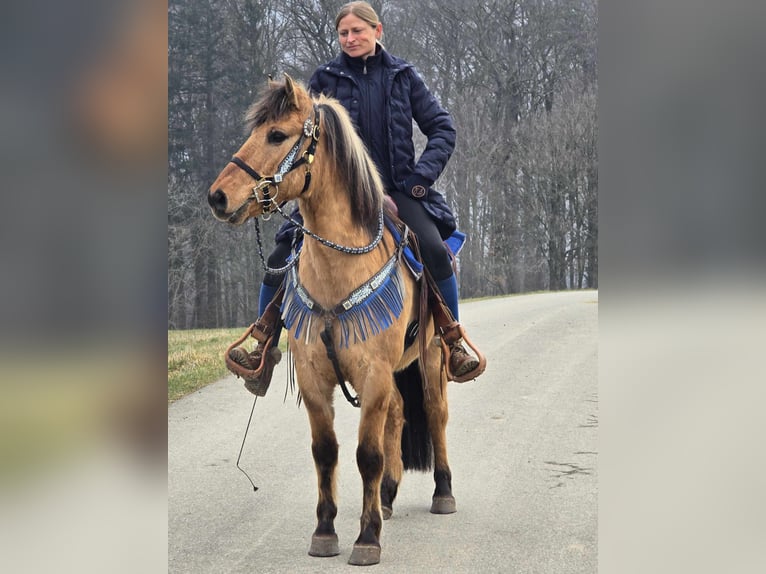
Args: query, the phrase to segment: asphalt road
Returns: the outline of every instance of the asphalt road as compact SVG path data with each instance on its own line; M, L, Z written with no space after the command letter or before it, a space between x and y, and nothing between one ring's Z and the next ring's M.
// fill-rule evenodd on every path
M457 514L436 516L428 513L433 486L431 474L405 473L391 518L383 524L381 564L359 568L346 564L358 532L362 485L355 464L357 410L347 404L338 390L336 404L340 458L338 484L339 508L336 524L342 554L328 558L314 558L306 554L315 524L316 480L311 456L308 419L286 390L286 360L277 366L267 397L259 398L240 464L259 486L256 493L235 464L254 399L233 375L172 404L169 410L168 493L168 572L182 574L352 572L367 568L376 572L505 573L597 573L597 437L598 433L597 338L598 294L595 290L516 296L461 304L462 321L473 341L488 355L488 370L475 382L449 385L450 415L448 438Z

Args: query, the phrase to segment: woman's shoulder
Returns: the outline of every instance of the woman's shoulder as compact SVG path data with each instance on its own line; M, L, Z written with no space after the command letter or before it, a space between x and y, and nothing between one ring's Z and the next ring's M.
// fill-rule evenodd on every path
M415 67L406 60L400 57L396 56L392 54L386 50L382 52L384 64L388 67L396 71L401 71L405 69L410 69Z
M339 77L346 75L340 63L340 60L337 56L336 58L318 66L314 71L309 80L309 87L310 91L317 94L328 90L332 91L334 85L338 80Z
M319 65L314 71L314 75L324 72L338 73L345 68L343 61L340 55L329 61Z

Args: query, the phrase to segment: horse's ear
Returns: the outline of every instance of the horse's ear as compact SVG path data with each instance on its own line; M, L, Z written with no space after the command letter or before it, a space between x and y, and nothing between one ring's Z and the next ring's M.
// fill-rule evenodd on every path
M289 102L297 109L299 109L299 105L298 98L297 89L294 82L290 76L285 73L285 88L287 97Z

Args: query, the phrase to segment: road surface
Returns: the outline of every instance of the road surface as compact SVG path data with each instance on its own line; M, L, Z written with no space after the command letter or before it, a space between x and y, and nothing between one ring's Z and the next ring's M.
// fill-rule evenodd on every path
M597 573L597 436L598 432L597 339L598 294L595 290L525 295L461 303L462 321L471 337L488 357L488 370L474 383L449 383L450 416L448 441L457 514L435 515L428 513L433 486L431 474L405 473L391 518L383 524L381 564L366 568L377 573L519 573L564 574ZM267 397L259 398L240 464L258 485L257 493L235 465L254 399L233 375L172 404L169 409L168 496L169 572L178 574L359 572L360 567L346 565L358 531L362 484L355 463L357 412L338 391L336 401L337 432L340 445L337 529L341 555L317 559L306 554L315 524L316 480L311 456L309 429L305 409L296 407L295 396L286 393L286 360L277 366Z

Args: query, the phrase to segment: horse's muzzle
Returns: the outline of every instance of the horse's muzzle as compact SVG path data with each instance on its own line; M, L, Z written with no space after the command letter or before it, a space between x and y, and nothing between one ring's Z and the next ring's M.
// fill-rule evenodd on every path
M208 202L217 218L226 218L227 197L221 189L217 189L213 192L208 194Z
M254 196L249 197L243 204L233 211L228 210L232 209L229 203L228 196L219 188L208 194L208 202L216 219L235 225L240 225L248 219L248 209L254 198Z

